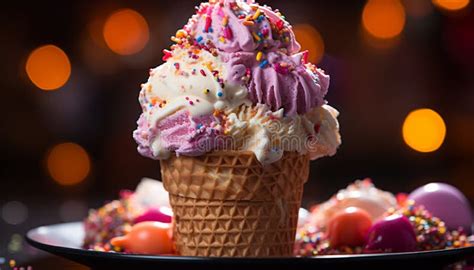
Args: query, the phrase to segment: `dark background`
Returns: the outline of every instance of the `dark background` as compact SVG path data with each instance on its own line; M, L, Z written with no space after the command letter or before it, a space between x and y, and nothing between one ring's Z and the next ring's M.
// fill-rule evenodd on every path
M85 216L88 208L98 206L105 201L116 198L121 189L133 189L142 177L160 178L158 162L141 157L131 136L140 112L138 101L139 84L146 81L149 68L162 64L162 50L171 44L169 37L187 21L200 1L34 1L30 3L10 1L0 9L0 164L0 257L11 258L21 261L31 257L32 250L24 245L18 237L29 228L40 225L78 220ZM276 0L261 1L281 10L292 24L310 24L318 30L325 44L325 55L318 65L331 75L331 85L327 100L340 111L340 121L343 144L336 156L312 163L311 177L305 191L305 204L322 201L357 178L371 177L378 187L395 192L408 192L421 185L433 181L445 181L458 187L473 201L474 196L474 13L470 6L459 12L448 12L436 7L428 0L402 0L407 15L403 31L395 40L374 42L369 40L361 25L361 15L366 1L330 1ZM133 8L147 20L151 38L144 49L135 55L123 56L114 53L103 43L94 43L94 33L100 33L105 18L120 8ZM46 44L55 44L68 55L72 68L71 76L66 84L56 91L42 91L30 81L25 71L25 62L32 50ZM441 148L433 153L420 153L408 147L402 139L402 124L409 112L418 108L432 108L443 117L447 127L447 136ZM82 146L91 158L91 173L81 183L71 186L58 185L49 175L45 165L45 157L51 147L62 142L73 142ZM13 206L14 213L24 214L14 224L6 217Z

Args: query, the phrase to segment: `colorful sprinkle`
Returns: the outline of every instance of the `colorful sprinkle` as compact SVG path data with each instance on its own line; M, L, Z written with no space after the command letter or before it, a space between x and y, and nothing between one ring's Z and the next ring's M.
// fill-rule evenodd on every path
M224 37L229 40L232 40L233 38L233 33L230 27L228 26L227 25L224 29Z
M203 94L209 94L210 92L210 90L209 89L205 89L203 92L205 93Z
M212 19L210 15L206 15L205 27L204 32L211 32L210 30L212 22Z
M256 56L256 60L259 61L261 61L263 56L263 52L259 51Z
M257 42L260 42L261 40L260 36L258 34L254 32L252 32L252 34L254 38Z
M223 92L218 92L217 95L219 97L223 97Z
M263 60L265 61L262 61L259 65L260 68L264 68L269 64L268 60Z
M260 15L261 14L261 10L259 9L258 8L255 14L254 14L252 18L253 20L257 20L257 19Z
M308 62L309 53L307 50L303 52L302 58L302 62L303 64L307 64Z
M187 33L185 30L181 29L176 32L176 37L179 38L186 38L188 34Z
M256 24L252 21L243 21L243 25L246 26L250 26L248 27L253 26Z
M189 102L190 105L194 105L194 102L193 101L189 101Z
M178 44L182 44L182 40L174 36L172 36L171 39L172 41Z
M178 71L180 68L180 64L176 62L175 64L174 62L174 66Z
M164 55L162 59L163 61L167 61L168 59L172 57L172 52L168 50L164 49L163 52Z
M205 71L202 69L201 68L200 72L205 78L207 76Z
M203 39L203 38L204 37L200 36L199 37L198 36L196 40L199 44Z
M276 26L278 30L282 30L284 26L284 24L283 20L279 20L276 24Z
M229 22L229 18L226 14L226 17L225 15L222 21L222 25L224 26L227 26Z

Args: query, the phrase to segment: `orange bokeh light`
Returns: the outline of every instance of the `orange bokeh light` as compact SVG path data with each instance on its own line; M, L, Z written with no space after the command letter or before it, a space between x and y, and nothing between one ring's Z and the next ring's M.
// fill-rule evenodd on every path
M446 126L442 117L436 111L425 108L412 111L406 118L403 124L402 133L405 143L413 149L420 152L427 153L437 151L442 145L446 136Z
M71 65L68 57L63 50L53 45L44 45L34 50L28 57L26 64L26 72L30 80L39 88L43 90L55 90L63 86L69 79L71 72Z
M405 25L406 16L404 8L399 0L369 0L365 5L362 16L362 24L365 30L372 36L379 39L391 39L396 37L401 34Z
M455 11L463 9L469 5L470 1L468 0L434 0L432 1L434 5L442 9L449 11Z
M89 155L80 145L73 143L63 143L55 146L48 153L46 160L48 171L53 180L62 185L74 185L83 181L89 174L91 165Z
M312 26L308 24L298 24L293 27L294 32L297 40L300 44L303 50L308 50L309 52L308 60L311 62L316 64L320 62L324 54L325 48L323 39L319 32Z
M137 12L131 9L121 9L109 16L104 25L103 34L104 39L108 47L114 52L121 55L129 55L138 53L145 47L149 39L149 30L148 25L144 17Z

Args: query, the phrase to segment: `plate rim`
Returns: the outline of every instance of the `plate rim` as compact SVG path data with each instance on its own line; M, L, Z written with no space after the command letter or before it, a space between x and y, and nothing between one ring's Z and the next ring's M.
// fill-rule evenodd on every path
M24 236L27 243L34 247L52 254L56 254L55 251L61 252L62 254L100 258L128 260L151 261L183 262L204 263L226 263L233 262L251 263L286 262L301 262L317 260L322 261L339 259L347 261L362 260L373 260L402 259L407 260L415 258L420 259L420 256L441 255L449 256L450 254L471 253L474 255L474 246L449 249L409 252L385 253L364 254L322 255L310 257L299 257L295 256L287 257L259 257L255 258L239 257L199 257L164 255L150 255L130 254L110 252L99 251L48 244L35 240L31 235L40 230L46 228L50 228L55 226L78 225L83 222L78 222L70 222L39 226L29 230Z

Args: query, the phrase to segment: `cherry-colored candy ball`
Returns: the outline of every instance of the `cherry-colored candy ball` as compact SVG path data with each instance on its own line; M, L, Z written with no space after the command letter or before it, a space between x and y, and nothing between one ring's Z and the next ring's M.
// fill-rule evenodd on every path
M124 236L113 238L111 241L112 245L125 249L125 251L136 254L154 255L173 254L173 244L170 236L171 224L158 222L142 222L134 225L129 233Z
M368 242L366 248L367 251L376 252L408 252L415 251L417 245L416 234L409 220L405 216L401 215L395 214L377 222L370 230L368 234Z
M365 244L367 234L372 225L372 221L369 213L362 209L354 207L349 207L337 213L329 220L328 227L328 236L331 247L337 248L343 246L360 246Z

